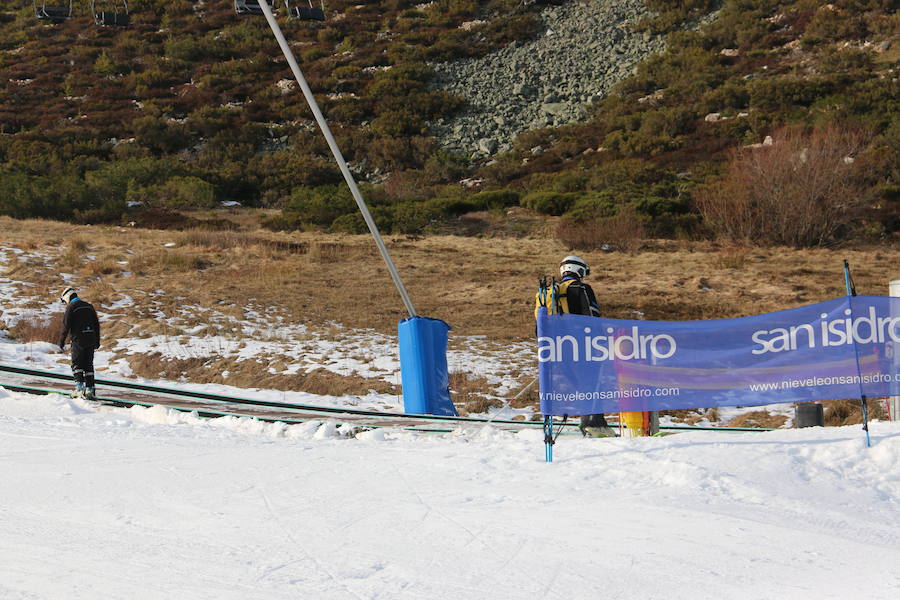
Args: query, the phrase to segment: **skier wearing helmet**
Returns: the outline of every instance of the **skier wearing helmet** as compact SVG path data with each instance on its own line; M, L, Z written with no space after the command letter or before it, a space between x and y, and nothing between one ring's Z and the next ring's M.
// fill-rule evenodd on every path
M570 255L560 261L559 272L561 277L560 290L560 297L565 296L565 304L561 312L599 317L601 312L593 290L589 284L583 282L583 278L590 274L590 269L586 262L579 256Z
M555 292L555 306L548 307L549 312L556 312L599 317L600 313L599 305L592 287L582 279L590 274L590 269L585 260L579 256L571 255L562 259L559 265L559 272L561 279ZM584 436L599 437L612 437L616 434L608 425L603 414L582 415L579 428ZM546 293L543 298L539 292L535 312L536 316L539 308L546 305Z
M82 397L89 400L95 400L95 385L93 361L94 357L94 351L100 346L100 327L96 311L91 304L79 298L74 288L68 287L62 293L59 300L66 305L62 331L59 342L60 349L64 350L66 340L71 334L71 366L76 384L76 389L72 397Z

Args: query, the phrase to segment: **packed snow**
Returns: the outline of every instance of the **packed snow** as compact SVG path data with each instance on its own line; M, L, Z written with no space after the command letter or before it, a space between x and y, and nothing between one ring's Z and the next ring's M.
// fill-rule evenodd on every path
M545 463L540 431L510 432L484 427L434 435L382 428L345 437L333 421L287 425L232 418L206 420L164 409L93 407L58 395L35 396L0 391L0 598L13 599L180 598L184 599L361 598L714 598L895 599L900 593L900 423L872 423L872 447L867 449L859 426L735 434L690 431L661 438L583 439L576 435L560 436L553 464Z

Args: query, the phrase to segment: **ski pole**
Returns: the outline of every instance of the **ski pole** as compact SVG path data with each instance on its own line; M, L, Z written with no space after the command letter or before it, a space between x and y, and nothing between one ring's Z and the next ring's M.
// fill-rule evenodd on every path
M866 437L866 446L871 447L869 430L868 425L868 411L867 398L863 387L858 346L855 338L853 342L857 371L859 379L861 410L863 422L863 427ZM844 275L849 307L851 312L851 320L853 316L852 299L857 295L856 289L851 277L848 260L844 259ZM852 333L848 331L848 336Z
M544 430L545 452L545 462L552 463L553 459L553 454L552 449L554 442L553 435L553 417L548 415L544 417Z

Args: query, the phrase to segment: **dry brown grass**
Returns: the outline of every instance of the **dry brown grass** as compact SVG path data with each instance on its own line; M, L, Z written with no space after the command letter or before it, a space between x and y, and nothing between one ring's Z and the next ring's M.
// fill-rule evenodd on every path
M342 375L319 368L308 373L284 374L267 372L271 363L251 360L239 361L216 358L198 358L176 359L166 357L158 353L129 356L129 363L133 371L140 376L154 378L163 377L174 381L185 380L224 384L244 388L256 388L306 392L321 395L365 395L373 391L382 394L399 394L397 387L388 382L356 376Z
M737 270L742 269L745 265L751 252L751 247L735 243L725 245L721 250L717 256L716 265L724 269Z
M503 406L503 402L495 398L486 398L486 392L490 387L486 379L482 377L473 377L463 372L449 373L449 385L452 400L461 415L478 414L487 412L491 408Z
M236 231L212 231L199 229L186 231L181 238L183 244L207 249L228 250L257 251L264 250L275 253L300 254L305 254L309 252L309 242L295 242L288 240L273 239Z
M824 420L826 426L838 426L862 424L862 409L860 399L843 399L823 402L824 408ZM884 401L880 399L868 400L868 416L870 420L887 419L887 409Z
M370 237L305 233L163 231L70 225L46 221L17 221L0 217L0 232L5 244L49 256L19 259L8 254L8 272L14 279L32 284L27 291L36 310L54 300L66 284L58 273L74 274L73 284L85 299L103 309L127 295L135 302L125 316L103 323L104 337L181 334L155 315L157 310L172 316L183 306L196 306L239 317L248 302L283 316L288 324L308 324L320 329L329 322L395 334L397 321L408 316ZM636 310L649 320L735 317L790 308L843 295L842 259L849 259L859 293L885 294L890 279L900 278L900 249L895 245L801 250L654 240L633 254L592 250L582 253L593 269L588 281L594 287L605 316L633 319ZM453 328L450 341L468 335L482 335L499 344L532 338L534 331L532 304L538 277L555 273L559 259L570 251L552 238L388 237L384 238L419 314L446 320ZM253 361L166 365L158 358L134 369L143 376L158 377L161 371L184 373L192 380L289 389L313 388L318 378L330 394L349 388L353 394L381 384L326 374L290 377L268 375L267 366ZM453 388L473 412L480 412L478 392L491 392L486 383L457 381ZM234 324L211 322L200 312L193 324L208 324L211 333L231 334ZM536 392L530 393L517 404L523 406L536 404ZM231 371L233 380L216 379L223 370ZM529 374L520 374L521 387L530 381ZM85 262L84 254L97 257Z
M120 272L122 268L117 262L117 258L110 254L106 254L93 260L86 261L81 270L81 274L87 277L97 278L108 275Z
M397 321L407 315L385 267L369 236L333 236L309 233L275 236L260 232L253 236L296 245L289 251L253 241L252 252L242 241L213 243L166 248L163 244L198 234L126 229L128 244L123 247L121 228L84 227L41 221L17 222L0 219L0 229L13 245L36 244L38 248L59 253L59 246L42 245L41 240L89 236L98 267L92 267L74 283L88 300L101 285L128 291L140 306L143 295L160 289L186 303L207 307L242 306L251 298L259 305L277 307L296 322L315 324L336 321L348 326L394 333ZM583 253L593 270L590 279L606 316L628 318L638 311L648 319L687 319L734 317L794 307L844 294L841 259L848 258L860 293L884 294L888 280L899 277L900 252L895 246L816 250L725 248L710 243L654 242L652 248L633 254L592 251ZM555 273L557 261L569 251L550 239L485 239L452 237L386 238L386 242L418 313L446 320L454 328L450 335L480 334L499 340L524 339L533 335L532 302L538 276ZM68 269L33 258L11 263L9 271L17 279L44 286L54 292L64 284L54 273Z
M49 342L54 344L58 343L60 335L62 331L62 325L63 313L57 313L48 319L38 317L20 320L8 331L11 338L21 342L28 343L39 341Z
M787 422L788 417L781 415L772 415L764 410L758 410L745 413L734 418L727 422L725 426L732 427L755 428L753 427L764 428L770 428L774 429L782 426Z
M895 248L795 251L787 249L722 249L712 244L659 243L651 250L630 255L587 252L584 257L594 266L591 281L608 316L624 317L639 309L649 319L727 317L785 308L842 294L841 258L848 257L861 292L868 287L877 294L897 272L892 267L900 256ZM178 259L167 258L161 246L173 237L164 231L131 232L133 254L126 268L133 272L127 287L168 290L194 298L201 304L219 299L241 304L248 296L286 308L301 321L316 323L334 319L352 327L368 327L391 332L404 312L387 271L368 236L324 236L320 234L293 234L291 242L310 245L308 253L250 256L243 246L196 252L211 264L200 274L193 271L197 264L182 257L190 251L182 248ZM556 262L568 249L550 240L439 237L416 239L387 237L389 248L419 313L446 319L458 333L476 333L503 338L526 338L532 330L530 305L538 276L555 272ZM95 231L97 245L116 238ZM183 265L183 273L171 272L166 262ZM268 282L275 282L275 290L268 290Z
M556 234L561 243L570 249L580 251L598 250L603 248L633 253L637 252L646 236L646 232L642 222L635 210L630 208L623 208L615 216L581 223L575 223L564 220L558 225Z

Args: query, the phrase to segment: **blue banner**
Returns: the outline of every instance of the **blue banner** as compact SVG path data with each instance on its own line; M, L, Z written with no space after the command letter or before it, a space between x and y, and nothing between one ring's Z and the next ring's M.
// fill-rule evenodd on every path
M849 296L794 309L750 317L704 321L634 321L574 315L547 315L543 308L537 320L541 410L544 415L570 415L726 406L747 406L819 400L900 395L900 298L869 296Z

